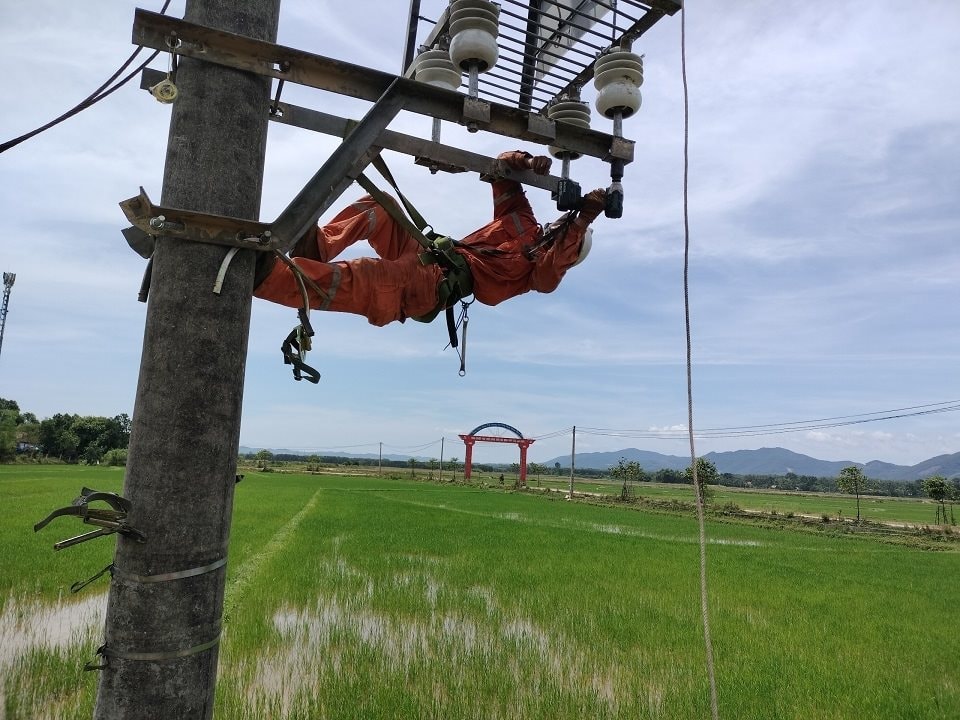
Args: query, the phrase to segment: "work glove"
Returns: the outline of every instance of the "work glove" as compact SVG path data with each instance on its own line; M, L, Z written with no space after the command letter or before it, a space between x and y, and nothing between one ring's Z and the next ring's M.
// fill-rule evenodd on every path
M548 173L552 163L551 158L544 156L532 156L528 153L520 151L510 151L502 153L498 156L498 160L511 169L518 170L532 169L537 174L542 175Z
M606 189L599 188L589 192L583 199L581 207L579 211L579 217L583 224L589 224L604 211L606 204Z
M552 159L546 156L535 156L527 159L529 169L532 169L535 174L544 175L548 173L552 164Z

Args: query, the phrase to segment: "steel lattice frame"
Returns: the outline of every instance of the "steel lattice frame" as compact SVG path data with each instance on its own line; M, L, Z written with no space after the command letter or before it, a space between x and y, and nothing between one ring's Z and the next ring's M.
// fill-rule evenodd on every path
M665 15L672 15L682 8L679 0L499 0L500 10L498 46L500 55L497 67L479 76L479 97L511 105L523 110L542 110L556 98L575 93L592 78L594 61L602 52L614 46L628 47ZM418 50L440 46L447 42L447 3L443 0L411 0L403 72L409 75ZM436 12L434 21L422 15L422 12Z

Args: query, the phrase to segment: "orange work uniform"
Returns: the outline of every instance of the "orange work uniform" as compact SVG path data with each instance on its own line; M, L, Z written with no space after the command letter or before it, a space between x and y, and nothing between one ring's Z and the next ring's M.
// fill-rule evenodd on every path
M302 272L327 293L324 299L308 286L311 308L364 315L371 324L379 326L431 313L439 303L437 290L444 273L437 264L422 265L418 257L423 248L368 194L342 211L328 224L317 228L317 258L308 250L294 260ZM556 288L567 270L577 262L586 224L573 219L546 243L520 183L500 178L492 183L494 220L461 240L453 250L465 258L473 277L473 294L477 301L491 306L528 291L551 292ZM268 276L255 288L254 296L292 307L301 307L302 298L296 276L286 264L277 262ZM345 248L365 238L379 257L334 261Z

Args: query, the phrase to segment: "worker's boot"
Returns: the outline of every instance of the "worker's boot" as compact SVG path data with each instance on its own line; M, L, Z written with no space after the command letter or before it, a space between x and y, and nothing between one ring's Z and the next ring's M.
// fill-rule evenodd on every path
M315 226L308 230L297 242L292 249L289 254L291 258L301 257L312 260L321 260L318 244L318 228Z
M277 261L276 256L273 251L258 251L257 256L254 283L254 289L260 286L263 282L271 273Z

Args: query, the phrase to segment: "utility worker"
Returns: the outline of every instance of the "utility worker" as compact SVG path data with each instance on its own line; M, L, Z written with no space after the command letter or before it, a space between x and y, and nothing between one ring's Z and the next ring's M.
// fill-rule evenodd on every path
M422 261L423 247L369 194L340 212L329 224L315 228L298 241L290 254L301 272L325 292L326 298L309 289L310 306L314 309L353 313L365 316L372 325L381 326L410 318L427 321L472 292L477 301L491 306L529 291L552 292L568 270L582 260L591 247L590 224L605 208L605 190L599 189L586 194L581 210L566 214L550 226L540 229L520 183L505 178L493 181L494 220L456 243L447 254L455 263ZM267 254L258 268L254 296L291 307L301 307L304 299L294 270ZM514 150L500 155L497 159L513 170L531 169L538 174L548 173L552 159ZM361 239L366 239L379 257L334 261L344 249ZM451 273L458 276L459 291L443 291L444 281Z

